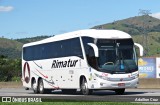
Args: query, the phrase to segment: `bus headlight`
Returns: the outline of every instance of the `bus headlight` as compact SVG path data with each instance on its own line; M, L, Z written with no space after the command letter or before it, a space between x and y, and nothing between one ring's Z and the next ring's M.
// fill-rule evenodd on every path
M95 76L101 79L105 80L109 80L109 78L105 76L100 75L95 73Z
M132 73L131 76L133 78L138 78L139 76L139 74L137 73Z

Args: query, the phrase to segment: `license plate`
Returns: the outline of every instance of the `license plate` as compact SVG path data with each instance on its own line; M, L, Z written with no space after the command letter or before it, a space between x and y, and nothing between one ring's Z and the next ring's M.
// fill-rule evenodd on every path
M125 83L118 83L118 86L121 87L125 86Z

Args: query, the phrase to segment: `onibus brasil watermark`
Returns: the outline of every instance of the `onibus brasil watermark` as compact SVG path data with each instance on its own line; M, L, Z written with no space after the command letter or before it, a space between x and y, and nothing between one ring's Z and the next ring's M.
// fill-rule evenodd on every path
M40 98L26 97L28 98L24 97L2 97L2 102L42 102L42 99Z

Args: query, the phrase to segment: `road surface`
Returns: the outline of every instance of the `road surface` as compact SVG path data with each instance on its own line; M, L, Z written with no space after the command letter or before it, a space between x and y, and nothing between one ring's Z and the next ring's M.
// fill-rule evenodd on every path
M32 90L26 90L23 88L1 88L0 91L0 97L18 97L29 98L27 97L36 98L48 99L55 100L59 100L64 101L62 100L81 101L101 101L118 102L158 102L159 104L160 100L160 89L126 89L126 91L124 95L115 95L115 92L107 90L96 91L91 95L85 96L87 95L81 95L78 91L77 94L63 94L60 90L52 91L52 93L48 94L34 94Z

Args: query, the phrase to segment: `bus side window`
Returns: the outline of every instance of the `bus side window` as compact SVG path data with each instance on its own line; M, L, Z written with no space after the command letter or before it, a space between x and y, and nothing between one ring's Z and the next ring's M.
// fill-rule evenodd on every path
M71 40L71 47L70 45L71 49L70 47L71 51L71 55L73 56L77 56L83 59L82 51L81 47L80 40L79 38L75 38Z
M71 56L71 48L70 39L68 40L64 40L61 44L61 50L63 57L66 57Z
M33 59L33 52L32 47L24 47L23 50L23 56L24 60L29 61Z

